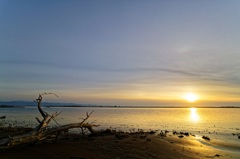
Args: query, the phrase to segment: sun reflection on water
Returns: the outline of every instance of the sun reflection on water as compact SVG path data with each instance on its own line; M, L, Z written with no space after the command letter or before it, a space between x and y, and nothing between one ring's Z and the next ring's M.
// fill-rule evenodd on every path
M190 120L194 122L196 122L200 120L200 118L197 112L197 109L195 108L190 108Z

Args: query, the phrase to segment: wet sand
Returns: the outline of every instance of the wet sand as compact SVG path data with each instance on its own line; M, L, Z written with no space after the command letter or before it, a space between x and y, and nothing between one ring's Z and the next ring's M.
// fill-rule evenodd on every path
M201 141L197 140L195 136L185 136L179 139L178 135L173 135L170 133L165 137L154 134L130 133L132 134L122 134L121 136L111 135L104 135L92 137L84 137L84 138L80 135L74 134L70 134L60 139L56 142L52 142L50 143L46 142L40 143L33 145L26 145L0 152L0 158L3 159L59 159L63 158L66 159L151 159L155 158L160 159L192 159L213 158L232 159L236 158L240 158L240 154L229 151L214 148L211 144L203 144L209 141Z

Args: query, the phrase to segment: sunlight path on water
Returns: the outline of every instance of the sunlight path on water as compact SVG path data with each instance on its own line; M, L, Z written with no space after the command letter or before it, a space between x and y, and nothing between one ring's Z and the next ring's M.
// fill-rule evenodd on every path
M197 108L190 108L190 121L197 122L201 119L200 118L197 112Z

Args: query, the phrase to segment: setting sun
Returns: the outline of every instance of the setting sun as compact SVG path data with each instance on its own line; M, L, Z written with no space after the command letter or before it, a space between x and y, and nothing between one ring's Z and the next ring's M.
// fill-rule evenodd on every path
M198 100L199 97L195 94L193 93L189 93L185 95L185 100L187 100L189 102L196 102L194 101Z

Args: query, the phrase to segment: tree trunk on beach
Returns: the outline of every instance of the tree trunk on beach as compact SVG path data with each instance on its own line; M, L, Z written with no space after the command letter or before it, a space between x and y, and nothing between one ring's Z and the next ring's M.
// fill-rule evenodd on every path
M70 129L75 128L79 128L83 129L84 128L88 129L89 132L93 134L96 133L93 129L92 127L97 126L92 124L86 123L87 119L91 116L92 112L90 114L86 113L86 116L81 122L77 123L72 123L64 125L59 125L56 127L47 127L51 120L53 120L56 122L54 118L60 114L61 112L59 113L57 112L51 115L44 111L41 106L42 99L42 95L52 94L54 93L45 93L43 94L39 94L38 98L34 101L37 103L38 109L40 113L43 118L42 120L36 118L39 124L39 125L35 127L32 131L26 134L13 137L10 137L0 140L0 149L4 149L13 147L18 145L30 143L35 143L43 140L50 136L55 135L59 136L58 135L60 132L67 131Z

